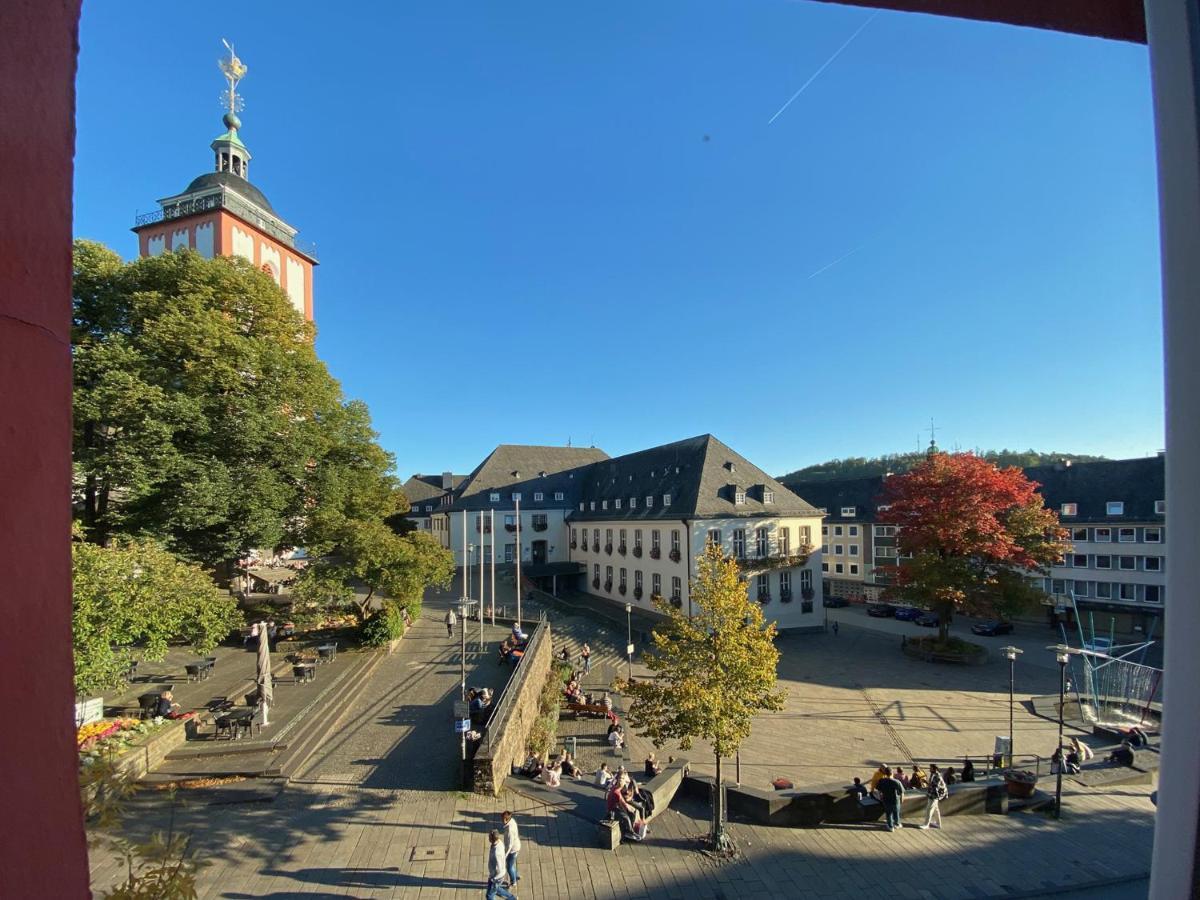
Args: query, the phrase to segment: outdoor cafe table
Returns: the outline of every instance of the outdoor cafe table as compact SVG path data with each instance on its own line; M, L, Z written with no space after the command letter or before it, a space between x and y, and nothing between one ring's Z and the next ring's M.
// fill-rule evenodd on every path
M301 663L295 663L292 667L294 679L298 682L310 682L315 680L316 672L316 664L312 662L305 662Z
M331 643L327 644L316 646L319 657L321 663L326 663L332 662L336 654L337 647L336 643Z

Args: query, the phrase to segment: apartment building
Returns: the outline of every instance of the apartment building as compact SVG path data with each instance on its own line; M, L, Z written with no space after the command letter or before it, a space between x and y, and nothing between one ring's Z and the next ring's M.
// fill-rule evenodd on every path
M704 435L611 459L598 448L500 446L468 476L441 511L433 514L433 530L445 534L459 564L491 558L490 522L495 521L497 564L512 563L520 554L522 574L553 590L573 587L603 601L651 610L654 597L664 597L682 609L692 609L688 580L696 574L696 560L712 542L739 560L749 595L764 605L764 612L782 628L814 628L822 626L820 553L815 544L821 516L816 509L711 435ZM520 547L515 535L520 500ZM465 554L462 533L464 520L467 530Z
M434 527L436 513L449 502L454 490L462 483L466 476L445 472L440 475L429 475L415 474L406 481L402 488L410 504L410 510L405 516L415 524L417 529L430 533L441 540L443 546L448 546L444 533Z
M885 583L876 569L876 561L895 563L895 527L875 524L879 508L877 502L882 486L882 477L863 478L813 482L792 485L793 489L818 509L822 516L821 539L822 570L825 596L858 601L878 599Z

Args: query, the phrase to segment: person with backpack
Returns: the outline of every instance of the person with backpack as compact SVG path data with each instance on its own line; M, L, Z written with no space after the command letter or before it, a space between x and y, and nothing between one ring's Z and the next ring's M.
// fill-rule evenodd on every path
M933 827L941 829L942 819L940 812L939 803L948 796L948 790L944 779L937 765L930 763L930 771L927 781L926 795L927 799L925 823L917 827L923 830L930 828L935 815L938 821Z

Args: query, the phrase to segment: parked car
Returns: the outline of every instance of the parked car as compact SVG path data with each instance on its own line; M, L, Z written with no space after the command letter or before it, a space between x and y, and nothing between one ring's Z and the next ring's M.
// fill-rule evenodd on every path
M915 621L916 624L923 627L938 627L940 623L938 615L935 613L928 612L926 613L922 613Z
M993 620L976 624L971 627L971 631L975 634L983 636L997 636L1003 634L1008 634L1013 632L1013 624L997 620Z
M908 606L896 608L894 616L897 620L906 621L915 621L923 614L923 610L916 607Z
M895 615L895 607L888 604L876 603L872 603L867 605L867 615L874 617L891 617Z
M842 597L826 597L823 602L824 607L829 608L842 608L848 606L848 601Z

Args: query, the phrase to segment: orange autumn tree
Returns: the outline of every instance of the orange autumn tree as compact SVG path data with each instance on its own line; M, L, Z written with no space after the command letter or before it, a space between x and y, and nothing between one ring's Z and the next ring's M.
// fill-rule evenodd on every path
M884 596L930 606L939 616L939 640L946 641L954 611L1006 617L1040 599L1041 590L1028 582L1031 575L1044 574L1050 565L1062 559L1068 534L1060 525L1056 512L1045 508L1036 482L1030 481L1018 467L1001 468L970 453L954 454L931 451L924 463L905 473L886 480L880 503L888 506L880 513L880 522L897 526L897 545L902 558L899 565L881 567L893 582Z

